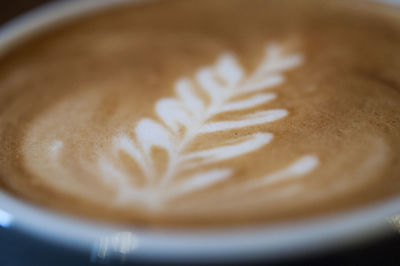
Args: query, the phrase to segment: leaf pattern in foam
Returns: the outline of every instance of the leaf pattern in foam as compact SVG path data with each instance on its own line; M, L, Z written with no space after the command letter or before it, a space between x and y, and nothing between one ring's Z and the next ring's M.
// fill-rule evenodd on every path
M177 95L179 96L182 103L191 114L196 117L204 111L204 104L203 102L196 94L192 84L188 79L183 78L178 80L175 86Z
M214 169L212 170L203 172L195 174L186 178L184 181L177 185L177 187L170 193L174 196L182 195L188 193L196 191L227 179L232 173L232 169Z
M216 65L216 69L218 74L226 83L229 87L235 86L235 85L239 83L243 76L243 71L242 69L233 55L229 53L225 54L223 54L219 59Z
M197 76L197 81L202 89L208 94L212 102L217 102L224 98L225 93L223 85L218 82L215 77L213 69L210 67L206 67L208 68L203 68L199 70L196 76Z
M137 122L134 132L136 137L132 139L126 135L121 135L115 138L113 143L115 151L123 151L136 161L148 182L144 188L132 188L131 193L136 196L127 197L129 190L129 182L122 180L128 178L126 173L111 163L107 163L104 157L100 157L104 175L115 175L119 185L116 189L124 193L124 198L130 198L137 203L146 205L146 200L152 206L157 206L162 201L209 187L228 178L233 175L235 169L203 168L218 162L232 159L255 151L267 145L273 138L273 133L258 132L220 143L220 146L204 150L188 151L188 147L200 135L243 128L273 122L286 117L289 113L284 109L276 109L256 111L239 115L228 121L215 121L214 117L225 112L231 112L252 110L268 103L278 96L274 93L264 92L285 82L283 72L301 64L303 58L298 54L285 55L279 45L273 44L266 47L265 54L257 68L251 73L246 73L234 55L230 53L225 53L221 55L213 66L207 66L199 69L192 78L187 77L179 78L175 84L176 97L161 99L155 104L155 111L160 121L144 118ZM300 160L297 166L301 164L306 166L307 171L294 171L296 164L288 166L288 168L261 178L262 183L282 177L300 176L309 172L317 166L317 158L306 157L305 161ZM154 147L159 147L167 151L169 157L166 168L162 173L155 174L153 170L155 163L151 151ZM190 170L193 173L178 180L174 178ZM145 191L156 191L151 198ZM209 100L204 99L204 93Z
M169 154L172 148L172 137L170 133L166 128L159 123L151 119L141 119L135 129L137 140L143 150L143 151L147 158L150 158L151 153L151 149L156 146L164 148Z
M206 150L198 151L189 153L183 156L182 157L181 162L186 162L195 159L200 159L200 161L195 162L191 164L187 163L185 168L191 168L205 164L218 162L224 160L230 159L235 157L249 153L256 150L269 143L273 139L273 134L269 133L256 133L249 136L242 137L236 140L234 144L230 144Z
M113 142L114 156L118 157L119 156L118 152L124 152L127 154L137 162L140 168L140 169L146 178L151 178L152 174L152 168L150 167L149 166L145 156L143 156L141 151L134 142L131 138L125 135L119 135L113 139ZM104 162L104 157L103 160Z
M180 125L187 128L190 124L190 116L185 107L181 102L175 99L164 99L157 102L155 109L157 114L160 118L173 132L177 133Z
M287 116L288 112L284 109L273 109L275 110L261 111L252 114L241 116L238 120L228 121L210 122L204 125L200 130L201 133L208 133L220 131L224 131L234 129L246 127L272 122L280 119Z
M260 93L243 100L239 100L231 102L228 103L221 107L221 112L225 112L234 111L244 110L250 108L258 107L260 105L267 103L272 100L276 99L276 94L272 93Z

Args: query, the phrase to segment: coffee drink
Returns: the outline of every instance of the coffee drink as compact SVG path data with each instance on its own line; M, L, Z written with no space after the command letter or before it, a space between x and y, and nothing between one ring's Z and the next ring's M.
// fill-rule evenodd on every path
M0 61L0 182L2 189L33 203L91 218L148 226L198 227L263 224L341 212L381 201L400 194L400 9L366 1L196 0L179 1L171 0L130 3L85 15L37 34L2 54Z

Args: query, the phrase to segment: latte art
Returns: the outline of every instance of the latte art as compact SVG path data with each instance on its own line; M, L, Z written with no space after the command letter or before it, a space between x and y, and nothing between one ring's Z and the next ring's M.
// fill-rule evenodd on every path
M333 1L323 6L319 1L175 1L133 4L88 15L46 32L6 53L0 62L0 181L2 188L35 203L80 215L132 224L167 226L208 226L272 222L307 217L355 208L379 201L400 193L400 138L399 79L396 70L400 65L399 44L400 22L372 4L366 4L356 12L345 3Z
M160 122L147 118L140 119L133 131L136 138L123 134L112 138L111 156L100 153L98 163L99 175L105 183L111 187L115 187L117 203L133 202L148 208L162 208L163 203L171 198L179 197L214 185L231 177L234 169L206 167L218 162L245 155L266 146L273 138L273 134L258 132L249 135L223 140L227 144L207 149L190 151L190 144L198 135L249 127L273 122L288 116L288 111L284 109L276 109L261 111L256 111L240 116L235 120L211 122L212 118L222 113L253 109L276 98L276 94L264 92L284 82L284 76L280 73L301 64L302 59L300 55L282 56L280 47L276 45L269 45L266 50L265 58L252 74L246 75L234 56L228 53L220 56L215 66L202 68L195 73L195 81L185 78L179 79L175 85L176 98L167 98L159 100L154 107ZM306 174L314 169L319 162L316 156L306 155L284 169L257 179L237 184L236 190L250 190ZM159 174L155 172L157 162L152 153L153 147L159 147L165 150L168 156L166 165ZM49 159L54 161L55 168L60 168L60 155L63 144L61 140L55 140L49 149ZM127 155L140 170L136 173L132 173L120 166L122 155ZM201 90L208 99L202 99L196 89ZM134 185L141 179L145 182L139 186ZM179 176L183 176L179 182L174 182ZM231 193L238 192L230 186Z

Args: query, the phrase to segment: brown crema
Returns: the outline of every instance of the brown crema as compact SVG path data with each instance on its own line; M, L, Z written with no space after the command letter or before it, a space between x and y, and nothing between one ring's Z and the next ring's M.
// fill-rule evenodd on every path
M206 0L171 0L124 4L79 17L32 36L2 54L0 58L0 188L35 204L89 218L152 227L199 227L261 224L307 218L350 210L388 199L400 193L400 9L366 1Z

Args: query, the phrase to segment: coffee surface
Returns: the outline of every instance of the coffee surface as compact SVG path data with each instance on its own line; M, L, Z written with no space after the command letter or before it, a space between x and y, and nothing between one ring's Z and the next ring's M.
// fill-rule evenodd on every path
M85 16L40 33L3 54L0 59L0 184L3 189L25 199L48 207L94 218L150 226L213 226L277 222L347 210L384 200L400 193L400 11L392 7L361 1L322 1L172 0L127 4Z

